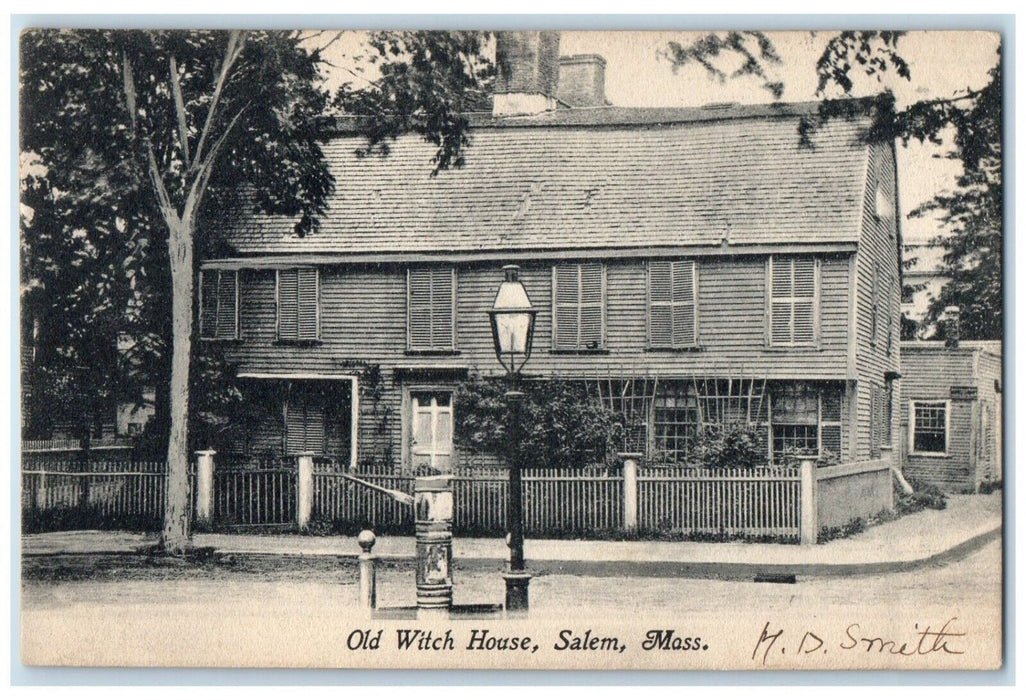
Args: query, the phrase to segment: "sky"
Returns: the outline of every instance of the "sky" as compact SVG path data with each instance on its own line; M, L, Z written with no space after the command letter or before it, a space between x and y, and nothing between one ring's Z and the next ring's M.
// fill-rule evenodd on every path
M672 64L660 55L671 40L686 44L701 36L702 32L668 31L595 32L569 31L561 32L561 55L598 54L606 58L606 98L616 106L691 106L724 102L755 103L772 101L772 96L752 77L719 82L698 65L674 71ZM910 65L911 81L906 81L891 73L882 83L867 77L856 82L853 95L873 94L885 86L894 91L899 107L916 100L952 96L964 89L982 87L987 81L987 71L997 62L998 34L979 32L910 32L899 41L899 52ZM899 197L904 215L940 191L954 187L959 168L957 163L940 157L948 148L914 143L898 149ZM785 82L784 101L816 100L815 64L832 32L768 32L782 60L769 77ZM328 79L330 85L349 80L360 86L359 68L350 57L360 54L363 37L359 32L347 32L330 46L326 57L335 67ZM940 231L939 223L931 218L903 218L903 235L906 241L930 239Z

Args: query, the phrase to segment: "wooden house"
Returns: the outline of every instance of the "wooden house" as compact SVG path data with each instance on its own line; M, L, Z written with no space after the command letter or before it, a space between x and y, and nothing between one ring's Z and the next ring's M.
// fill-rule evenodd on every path
M976 491L982 482L1002 481L1002 354L1000 341L906 341L901 343L901 456L904 474L910 479L932 484L948 491Z
M816 114L817 104L727 105L677 109L611 107L602 93L604 62L600 57L558 57L558 33L501 31L494 112L470 115L473 129L465 166L429 177L433 147L414 136L399 137L388 156L356 157L365 139L345 120L324 149L337 184L318 231L296 236L293 221L242 209L205 224L229 253L202 261L198 329L202 344L220 344L262 418L247 417L242 433L218 449L257 455L313 451L353 463L383 462L405 472L424 463L440 469L473 460L453 446L454 386L470 373L498 375L487 313L502 278L501 266L515 263L538 314L533 355L525 371L536 381L552 377L647 387L636 442L652 458L679 460L701 424L721 419L703 408L712 394L735 393L739 408L765 423L767 461L799 448L853 462L887 455L897 426L892 386L899 364L900 249L894 144L866 141L869 111L819 124L801 144L799 121ZM574 79L560 91L560 73Z

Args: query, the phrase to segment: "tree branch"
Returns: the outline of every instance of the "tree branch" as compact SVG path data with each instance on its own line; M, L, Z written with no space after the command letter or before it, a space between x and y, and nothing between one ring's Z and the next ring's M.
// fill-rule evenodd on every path
M178 75L178 69L175 57L173 55L169 57L169 69L178 127L180 144L184 158L187 167L191 167L189 151L187 123L185 107L180 83Z
M235 30L230 32L223 62L215 85L207 115L196 150L194 166L201 162L203 147L212 127L214 117L219 101L221 93L231 67L241 53L245 43L245 32Z
M233 117L225 130L210 149L204 161L198 165L197 175L190 188L186 201L183 213L183 218L189 218L195 216L195 210L202 198L213 170L219 151L239 120L251 103L246 103Z

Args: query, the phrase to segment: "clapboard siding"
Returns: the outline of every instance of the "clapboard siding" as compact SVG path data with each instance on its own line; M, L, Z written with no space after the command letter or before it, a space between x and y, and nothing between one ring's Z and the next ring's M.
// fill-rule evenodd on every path
M850 457L857 460L871 458L872 396L874 386L884 388L886 372L897 372L899 365L900 299L899 250L897 223L893 207L897 201L893 144L874 144L867 149L866 184L863 204L862 233L856 260L855 367L858 378L856 403L858 412L856 453ZM879 328L875 344L873 336L874 275L878 275ZM892 205L890 215L880 216L877 205L878 191L883 193ZM895 418L885 430L890 430L893 443L897 422ZM896 406L892 406L892 417L897 415ZM899 391L894 391L895 401Z
M673 375L738 373L784 379L845 379L848 344L848 259L842 255L821 258L820 344L812 348L767 348L765 338L765 256L699 258L698 263L698 351L649 351L646 302L647 264L645 260L609 261L606 270L606 333L603 353L568 353L552 352L552 263L523 264L521 278L538 312L533 356L527 370L534 375L586 376L631 370ZM428 356L407 353L405 268L398 266L328 266L321 270L321 342L310 346L276 342L274 271L244 270L241 276L241 341L230 350L244 372L298 371L336 373L345 362L376 363L386 371L396 366L415 367L463 366L489 373L498 373L487 314L502 276L500 263L460 266L457 271L456 355Z

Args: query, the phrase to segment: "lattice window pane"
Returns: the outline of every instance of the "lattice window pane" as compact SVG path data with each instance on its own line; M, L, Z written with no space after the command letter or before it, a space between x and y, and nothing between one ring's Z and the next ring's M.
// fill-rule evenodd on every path
M942 453L946 452L946 405L942 403L915 403L914 411L913 448L915 452Z

